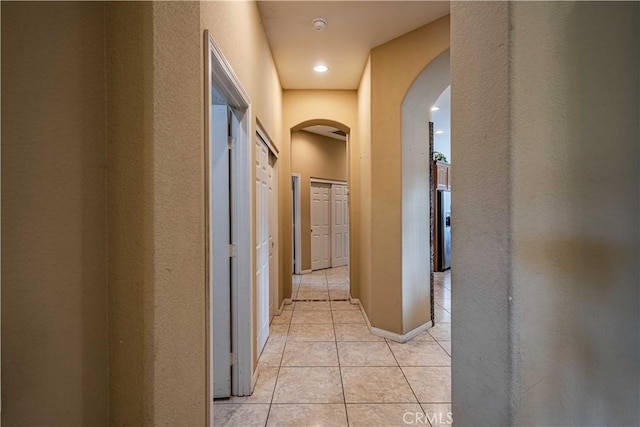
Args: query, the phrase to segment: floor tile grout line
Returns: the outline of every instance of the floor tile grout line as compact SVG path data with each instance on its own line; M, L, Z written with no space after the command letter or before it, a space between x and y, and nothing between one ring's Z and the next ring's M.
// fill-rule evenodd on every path
M342 367L340 361L340 354L338 349L337 334L336 336L335 324L333 321L333 310L331 310L332 323L334 335L335 343L335 347L338 364L338 371L340 376L340 380L343 398L343 406L346 419L347 423L347 427L349 427L349 420L348 413L346 405L346 396L343 377L342 374Z
M287 331L285 336L285 340L281 355L280 356L280 362L278 366L278 370L276 376L276 378L271 395L271 399L269 404L269 408L267 413L267 417L265 421L265 427L267 427L274 399L279 377L288 340L289 330L290 332L291 320L287 325ZM262 355L258 358L258 365L260 360L259 360Z
M390 346L388 340L385 339L385 342L389 350L392 354L397 363L401 373L406 382L410 389L413 395L420 407L424 414L424 411L421 406L418 398L414 390L404 372L398 361L396 356ZM426 417L426 412L425 415Z
M440 342L441 341L434 338L435 341L446 354L449 355L450 360L452 357L451 353L450 355L449 353ZM452 364L452 361L450 361L450 364ZM448 340L449 342L451 341L449 340ZM447 340L442 340L445 341Z

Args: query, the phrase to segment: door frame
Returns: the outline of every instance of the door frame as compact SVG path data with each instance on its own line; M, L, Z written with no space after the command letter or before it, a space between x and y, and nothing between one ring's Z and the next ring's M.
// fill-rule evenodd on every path
M310 183L314 183L329 184L334 185L332 184L339 185L343 185L347 186L347 191L348 189L348 182L346 181L337 180L333 180L318 178L312 178L314 177L310 178Z
M295 215L292 215L293 219L292 229L294 244L294 265L293 270L294 274L298 275L302 274L301 261L302 254L301 247L302 242L301 225L301 173L292 173L293 205L295 209Z
M233 144L234 148L231 153L231 209L232 215L231 238L235 248L235 255L231 259L231 336L232 352L235 356L232 368L232 395L243 396L251 393L252 379L253 330L252 313L252 292L254 280L251 267L253 263L252 238L252 208L251 203L253 192L250 148L253 140L251 104L250 98L208 30L204 30L204 123L205 175L204 179L205 243L205 274L206 338L207 414L208 425L213 425L213 356L212 352L213 338L212 323L213 319L212 300L214 296L210 281L209 261L211 254L209 245L210 231L209 217L211 200L209 187L210 167L208 159L211 139L210 118L211 93L213 85L225 99L230 107L239 113L239 126Z

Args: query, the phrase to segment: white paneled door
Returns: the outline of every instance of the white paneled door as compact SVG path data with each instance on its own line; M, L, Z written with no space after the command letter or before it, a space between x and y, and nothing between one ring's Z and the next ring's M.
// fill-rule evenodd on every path
M346 185L332 184L332 198L331 202L332 206L332 263L331 267L340 267L348 264L349 258L349 231L348 194Z
M269 160L269 147L256 135L256 150L255 154L256 164L256 250L257 304L257 322L258 326L257 337L257 354L259 355L263 349L269 335L269 313L270 291L269 283L270 279L269 266L270 262L269 245L269 173L270 169Z
M331 184L317 183L313 182L311 185L311 213L310 217L311 223L311 250L312 270L322 269L331 267Z

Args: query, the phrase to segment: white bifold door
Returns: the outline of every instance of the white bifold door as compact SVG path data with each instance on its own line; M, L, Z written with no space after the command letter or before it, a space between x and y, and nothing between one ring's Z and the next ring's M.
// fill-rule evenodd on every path
M332 208L332 262L331 267L338 267L347 265L349 260L349 227L348 194L346 185L332 184L332 198L331 202Z
M270 274L269 210L269 182L270 178L269 149L265 142L256 136L255 156L256 162L256 238L257 316L258 329L257 334L257 354L260 354L266 343L269 333Z
M331 185L322 183L313 182L311 185L311 211L310 215L311 229L311 252L312 270L322 269L331 267Z

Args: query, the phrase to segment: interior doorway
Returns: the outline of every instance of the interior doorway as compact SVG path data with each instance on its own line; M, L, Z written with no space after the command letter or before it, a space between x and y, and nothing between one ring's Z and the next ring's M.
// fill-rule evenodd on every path
M205 61L205 103L204 107L205 139L205 223L207 264L205 287L207 306L205 323L207 328L207 405L209 425L213 422L213 398L227 398L232 395L243 396L251 393L252 379L252 297L251 244L251 198L252 192L250 150L251 146L250 129L251 108L249 98L226 60L210 35L205 31L204 55Z
M349 264L350 242L348 167L348 129L334 122L315 121L292 129L291 138L292 144L291 148L293 241L293 300L307 299L318 300L337 298L346 299L350 296L349 279Z

